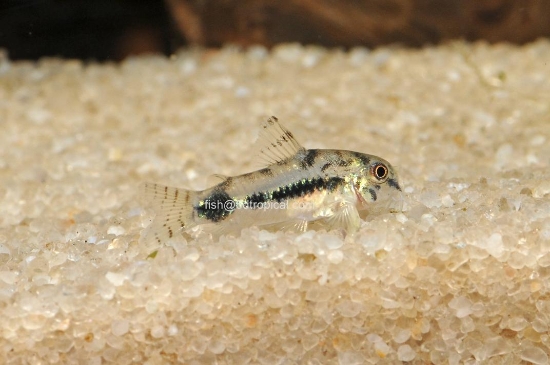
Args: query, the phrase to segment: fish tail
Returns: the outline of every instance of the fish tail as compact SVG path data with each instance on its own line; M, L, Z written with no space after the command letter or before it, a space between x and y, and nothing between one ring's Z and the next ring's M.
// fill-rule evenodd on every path
M146 242L155 241L156 244L161 245L182 231L196 225L193 212L193 204L196 199L198 192L187 190L151 183L144 183L141 188L142 194L146 201L150 203L156 214L154 221L147 229L142 236Z

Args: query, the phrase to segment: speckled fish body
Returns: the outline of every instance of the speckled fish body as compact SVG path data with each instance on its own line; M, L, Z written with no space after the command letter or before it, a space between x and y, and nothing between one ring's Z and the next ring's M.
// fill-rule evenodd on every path
M266 167L257 171L234 177L222 177L221 183L203 191L192 191L155 184L145 183L145 194L153 203L157 215L148 232L159 243L172 238L175 234L199 225L211 225L220 226L222 230L238 230L247 226L279 224L294 226L299 230L306 230L308 222L324 219L330 228L341 227L351 234L360 227L359 209L367 209L374 203L396 199L400 194L401 189L392 166L382 158L357 152L341 150L305 149L294 138L291 132L284 128L273 116L262 127L259 139L260 151L259 155Z

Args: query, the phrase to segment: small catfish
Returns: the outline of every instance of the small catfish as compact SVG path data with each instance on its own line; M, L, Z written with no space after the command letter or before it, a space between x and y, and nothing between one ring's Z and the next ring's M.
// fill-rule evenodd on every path
M359 209L373 208L374 203L387 202L381 206L389 209L390 203L401 199L401 190L394 168L385 160L376 156L346 150L306 149L297 142L292 133L279 123L277 118L271 117L262 126L258 140L260 151L259 155L265 167L257 171L233 177L219 176L222 182L206 190L193 191L146 182L143 187L145 197L151 202L157 214L146 235L161 244L178 234L198 226L209 225L225 231L236 231L249 226L268 226L293 227L300 231L306 231L310 222L322 220L331 228L342 228L349 234L355 233L360 227Z

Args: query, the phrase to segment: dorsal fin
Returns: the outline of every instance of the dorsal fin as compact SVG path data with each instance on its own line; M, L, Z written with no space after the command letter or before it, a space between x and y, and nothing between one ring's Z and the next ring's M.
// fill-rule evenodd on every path
M258 160L259 165L264 166L278 163L294 157L299 152L305 152L305 150L295 139L292 133L279 123L278 119L273 116L262 124L258 139L256 143L259 151Z

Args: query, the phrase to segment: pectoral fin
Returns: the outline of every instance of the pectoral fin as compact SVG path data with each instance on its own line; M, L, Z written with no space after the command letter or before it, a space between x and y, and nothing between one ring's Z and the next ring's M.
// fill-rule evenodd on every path
M330 229L334 229L341 228L345 230L348 234L352 234L356 232L359 228L361 223L358 211L354 204L345 202L339 204L338 208L335 211L334 215L326 219L327 222Z

